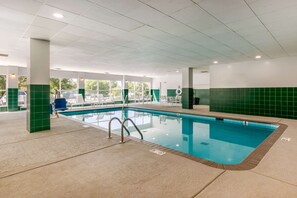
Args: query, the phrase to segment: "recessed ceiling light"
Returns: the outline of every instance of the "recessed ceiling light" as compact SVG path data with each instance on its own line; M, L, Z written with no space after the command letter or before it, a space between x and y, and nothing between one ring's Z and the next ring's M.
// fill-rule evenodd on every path
M63 14L58 13L54 13L53 16L57 18L61 18L59 19L64 18Z
M180 72L178 71L180 70L176 70L176 73Z
M257 59L261 59L261 57L262 56L258 55L254 57Z
M217 61L212 62L215 64L216 64L219 62Z

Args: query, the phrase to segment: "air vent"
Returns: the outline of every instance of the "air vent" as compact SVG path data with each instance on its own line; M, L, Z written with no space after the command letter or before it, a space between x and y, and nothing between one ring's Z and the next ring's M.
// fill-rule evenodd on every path
M0 54L0 57L8 57L8 54Z
M208 71L201 71L201 73L208 73Z

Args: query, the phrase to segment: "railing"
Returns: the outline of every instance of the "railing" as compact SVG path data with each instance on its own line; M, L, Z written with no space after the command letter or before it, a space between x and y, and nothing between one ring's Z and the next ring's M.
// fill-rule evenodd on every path
M128 118L127 118L122 122L121 133L121 143L122 143L126 142L124 140L124 136L123 129L125 128L124 124L126 123L124 122L130 121L133 125L140 135L142 140L143 140L143 135L139 129L133 121L132 119Z
M126 142L124 140L124 128L130 137L130 133L129 131L124 124L126 123L124 122L130 121L133 125L140 135L141 136L141 140L143 140L143 135L139 129L133 121L132 119L128 118L126 118L122 123L121 120L119 118L115 117L114 117L109 121L108 136L107 138L110 139L112 138L111 133L111 124L113 120L118 120L121 124L121 143L122 143Z
M107 138L110 139L112 138L111 133L111 124L113 120L118 120L120 123L122 127L123 125L123 124L119 118L115 117L114 117L109 121L108 136ZM128 129L124 126L124 128L127 132L129 136L130 134L130 133Z

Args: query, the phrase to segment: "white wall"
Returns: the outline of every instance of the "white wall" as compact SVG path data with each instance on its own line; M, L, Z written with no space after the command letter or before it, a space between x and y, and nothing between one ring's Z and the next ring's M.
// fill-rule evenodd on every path
M169 74L166 76L161 77L153 78L152 88L155 89L160 89L160 82L161 84L161 95L167 95L167 89L177 89L179 86L182 87L182 77L181 73L178 73L174 74ZM210 85L210 77L209 73L201 73L198 71L194 70L193 73L193 88L196 89L209 89Z
M234 64L230 64L214 65L210 66L210 88L230 88L257 87L297 87L297 57L291 57L289 58L283 58L275 59L267 61L263 60L258 60L247 62L243 62Z
M181 88L182 84L182 78L181 74L177 73L179 74L174 74L161 77L153 78L152 88L155 89L160 89L160 95L165 96L167 95L167 89L176 89L180 86Z
M194 71L193 78L193 88L196 89L209 89L210 87L210 74L208 73L199 73Z

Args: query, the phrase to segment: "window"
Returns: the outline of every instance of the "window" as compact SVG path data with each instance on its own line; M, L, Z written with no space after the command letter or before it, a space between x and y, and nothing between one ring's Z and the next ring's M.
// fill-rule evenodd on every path
M25 76L19 76L18 79L18 90L25 91L27 91L27 77Z
M121 85L121 81L117 81L101 80L94 80L86 79L85 82L86 100L89 100L96 99L100 93L104 97L113 97L114 100L121 100L122 94Z
M144 98L143 97L143 91L142 82L134 82L135 90L135 98L140 99Z
M92 80L86 79L85 82L85 97L86 101L96 100L95 99L97 98L98 92L98 81L96 80Z
M18 105L22 107L26 107L27 101L26 103L27 99L27 77L25 76L19 76L18 79Z
M72 79L74 78L68 79L65 78L61 79L61 97L68 99L73 98L74 98L74 94L77 94L78 93L77 88L77 79Z
M53 102L55 98L59 97L60 93L59 94L60 90L60 79L58 78L50 78L50 96L51 102Z
M6 93L6 75L0 75L0 106L5 106L7 102L5 101L7 101L6 98L7 100Z
M150 90L150 85L152 85L148 82L144 82L143 85L144 94L143 92L144 96L144 97L149 96L151 95Z
M134 100L135 98L135 91L134 82L130 81L128 81L127 85L128 83L128 87L129 93L128 92L129 95L129 100Z
M112 81L110 82L111 84L111 95L114 99L115 100L121 100L122 98L122 82L120 81Z
M50 85L51 97L51 101L55 100L53 99L59 97L63 97L67 99L75 97L74 96L74 94L77 94L77 79L71 79L73 78L68 79L64 78L63 79L55 78L50 78Z
M136 99L141 99L141 100L150 95L150 83L148 82L136 82L128 81L129 97L129 99L133 100Z
M109 97L110 95L110 81L106 80L99 80L99 94L102 94L104 98L105 97Z

